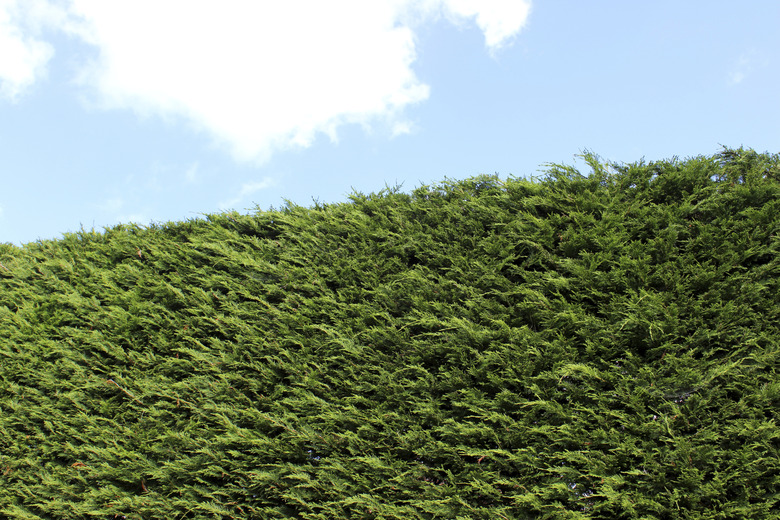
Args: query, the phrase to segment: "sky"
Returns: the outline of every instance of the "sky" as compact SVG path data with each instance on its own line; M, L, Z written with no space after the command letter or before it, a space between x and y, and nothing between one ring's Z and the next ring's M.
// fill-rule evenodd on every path
M234 210L246 215L286 204L345 203L352 192L372 193L395 185L408 192L424 184L494 173L502 177L540 177L551 162L588 169L576 156L588 150L608 161L627 163L716 154L724 146L780 153L780 1L733 1L497 0L287 0L280 2L245 0L0 0L0 241L17 245L133 222L143 226L202 218L207 214Z

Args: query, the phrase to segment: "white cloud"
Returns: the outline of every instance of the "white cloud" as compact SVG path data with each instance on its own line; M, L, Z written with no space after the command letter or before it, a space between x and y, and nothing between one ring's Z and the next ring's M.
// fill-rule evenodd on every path
M770 66L769 60L762 53L755 49L751 49L742 53L736 61L729 74L729 82L733 85L740 84L755 72L759 72L764 70Z
M223 211L235 209L236 204L240 203L253 194L264 189L271 187L275 184L274 180L269 177L265 177L260 181L256 181L243 184L238 194L234 197L228 200L223 201L218 204L218 208Z
M128 224L136 224L142 226L147 226L153 222L148 216L142 213L136 213L130 214L121 215L116 219L117 223Z
M25 34L21 27L20 12L18 0L0 0L0 95L13 101L17 100L22 92L45 74L45 68L54 51L50 45L29 34ZM31 29L30 33L36 32Z
M523 28L530 14L531 1L481 0L445 0L446 8L457 18L475 18L477 26L484 32L486 46L493 52L502 47Z
M422 23L442 15L459 24L473 20L484 33L487 48L493 53L520 31L529 15L530 1L521 0L287 0L283 2L172 0L137 0L131 3L108 0L62 0L56 5L67 5L69 17L54 24L55 15L64 11L43 0L0 0L0 14L14 11L23 1L52 7L27 16L48 28L62 27L96 48L98 57L83 67L78 81L94 95L98 106L105 108L131 109L142 114L185 119L230 149L237 160L263 163L275 150L309 146L320 133L335 139L341 124L388 124L395 132L411 126L402 113L405 107L428 99L430 89L417 78L411 67L416 58L414 30ZM28 42L18 53L18 71L8 73L15 93L34 81L52 54L44 42L30 39L9 22L7 31L15 43Z
M731 84L738 84L742 82L752 69L752 61L749 55L745 54L742 54L733 68L729 75Z
M392 136L395 137L400 135L404 135L412 133L415 128L411 122L405 120L401 120L394 123L392 130Z
M104 200L101 204L96 205L98 209L105 212L114 213L118 212L124 205L124 200L120 197L115 197Z
M186 170L184 175L187 183L193 183L197 182L199 178L198 174L199 164L195 162Z
M55 53L53 46L42 38L45 30L53 30L70 35L85 34L87 30L80 19L73 16L69 9L70 0L0 0L0 95L14 102L33 84L46 76L46 68Z

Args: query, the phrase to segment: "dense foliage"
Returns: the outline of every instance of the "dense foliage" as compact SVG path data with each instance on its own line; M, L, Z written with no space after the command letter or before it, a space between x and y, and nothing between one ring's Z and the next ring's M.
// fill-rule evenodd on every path
M592 172L585 176L571 167L551 166L544 179L528 180L485 176L421 187L408 194L396 189L351 197L350 203L287 207L248 215L225 213L185 222L67 234L61 240L0 246L0 517L16 519L102 518L667 519L751 519L780 517L780 380L777 375L780 347L780 158L739 149L682 161L609 165L586 153Z

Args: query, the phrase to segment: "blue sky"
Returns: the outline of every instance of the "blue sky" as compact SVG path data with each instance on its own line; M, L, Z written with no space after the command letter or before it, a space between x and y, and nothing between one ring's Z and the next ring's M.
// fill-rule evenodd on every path
M521 177L539 175L547 163L579 164L575 156L586 149L619 163L714 154L724 146L780 152L780 1L666 1L640 2L561 0L524 2L520 0L227 1L0 0L0 241L20 244L118 224L180 221L231 209L244 213L281 206L286 198L297 204L346 201L351 191L374 192L400 183L407 192L422 184L486 173Z

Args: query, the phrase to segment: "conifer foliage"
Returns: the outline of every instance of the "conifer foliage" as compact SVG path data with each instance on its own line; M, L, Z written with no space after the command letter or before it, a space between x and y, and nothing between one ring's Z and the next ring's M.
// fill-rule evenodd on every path
M84 231L19 247L0 244L0 516L11 519L150 518L453 519L751 519L780 517L780 362L780 160L777 156L727 148L715 156L626 165L605 164L586 153L591 173L553 165L542 179L481 177L420 187L408 194L392 188L373 195L353 194L349 203L210 215L203 219L141 227L123 224L100 233Z

